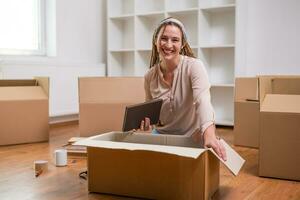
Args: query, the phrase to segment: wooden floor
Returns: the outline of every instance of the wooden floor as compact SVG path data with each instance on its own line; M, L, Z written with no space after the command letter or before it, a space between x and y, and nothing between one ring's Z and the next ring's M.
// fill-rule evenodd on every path
M0 200L10 199L14 200L23 199L37 200L52 199L87 199L92 200L96 199L107 200L128 200L129 198L99 194L90 194L87 190L87 181L79 178L78 174L86 169L86 157L68 157L68 167L55 167L53 164L53 154L54 150L67 143L69 138L75 136L79 136L78 124L70 124L61 126L51 127L49 143L40 143L8 146L0 147ZM257 176L258 164L258 151L254 149L238 147L234 147L246 161L246 163L237 177L234 177L225 167L221 165L220 174L220 188L212 199L269 199L274 200L278 199L283 200L300 200L300 182L296 182L276 179L262 178ZM47 173L43 173L39 177L35 178L33 168L33 161L42 159L49 161L49 169ZM232 128L218 128L218 134L222 136L226 141L232 144L233 138Z

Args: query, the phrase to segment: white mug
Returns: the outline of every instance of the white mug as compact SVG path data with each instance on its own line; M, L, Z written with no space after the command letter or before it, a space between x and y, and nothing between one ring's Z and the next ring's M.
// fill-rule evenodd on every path
M67 150L65 149L59 149L55 150L54 157L55 155L55 165L58 166L66 166L67 164Z

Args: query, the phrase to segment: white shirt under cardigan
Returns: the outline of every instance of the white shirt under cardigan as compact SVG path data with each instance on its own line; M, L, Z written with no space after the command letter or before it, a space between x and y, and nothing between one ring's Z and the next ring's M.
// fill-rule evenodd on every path
M201 133L205 131L207 127L214 123L214 111L211 104L210 91L210 85L205 67L202 62L198 59L186 56L181 56L180 62L174 72L174 78L171 88L163 78L163 74L158 64L154 66L145 74L145 79L144 84L146 96L146 101L162 97L163 101L160 117L160 121L164 125L156 128L158 132L162 134L191 135L196 131L200 129Z

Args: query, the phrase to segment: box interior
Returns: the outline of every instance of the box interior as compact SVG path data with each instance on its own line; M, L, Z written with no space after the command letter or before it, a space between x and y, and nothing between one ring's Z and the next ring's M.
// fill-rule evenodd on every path
M164 135L158 134L131 132L123 133L125 132L115 132L112 134L106 134L96 137L95 137L91 140L102 141L120 142L129 143L144 144L161 145L172 146L187 147L202 148L204 147L200 144L196 144L191 137L180 136L174 135Z

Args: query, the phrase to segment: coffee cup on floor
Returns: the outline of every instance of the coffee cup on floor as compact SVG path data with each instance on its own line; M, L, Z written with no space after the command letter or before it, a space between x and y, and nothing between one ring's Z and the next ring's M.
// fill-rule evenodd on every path
M64 166L68 165L67 164L67 150L65 149L58 149L56 150L55 150L54 154L54 158L55 164L57 167Z

